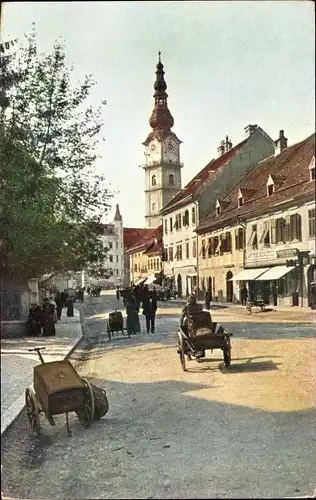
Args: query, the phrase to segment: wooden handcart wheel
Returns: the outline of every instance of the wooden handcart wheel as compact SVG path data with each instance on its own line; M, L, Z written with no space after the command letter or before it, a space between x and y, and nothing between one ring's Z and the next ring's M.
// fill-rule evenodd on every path
M87 379L83 378L83 380L86 386L86 393L84 405L82 409L76 411L79 420L82 425L87 428L90 426L94 418L95 408L95 400L94 396L93 389L90 383Z
M180 360L183 371L186 371L186 363L184 349L184 342L183 337L179 331L178 334L178 351L180 358Z
M25 398L26 410L31 429L31 430L35 437L39 437L40 433L40 418L39 414L40 412L39 408L34 391L30 388L27 388L25 392Z

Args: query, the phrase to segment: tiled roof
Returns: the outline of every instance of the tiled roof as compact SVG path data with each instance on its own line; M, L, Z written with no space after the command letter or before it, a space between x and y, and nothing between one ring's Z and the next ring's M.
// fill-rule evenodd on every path
M200 233L221 227L230 221L236 221L238 216L242 218L258 211L264 211L280 205L288 200L300 199L305 195L315 197L315 182L310 181L310 173L309 166L315 153L315 133L311 136L297 144L289 147L280 154L276 156L272 156L256 164L232 190L223 201L229 202L222 207L222 213L218 216L215 209L206 218L202 220L196 231ZM270 174L275 183L274 187L275 191L271 196L267 196L267 181ZM238 207L238 195L239 189L245 192L244 202L242 206Z
M169 210L188 197L197 193L204 184L208 181L214 176L214 172L223 166L237 154L247 142L249 140L249 136L247 138L216 159L212 159L187 185L172 198L172 200L165 205L162 210L162 213Z
M154 231L153 229L141 228L123 228L123 232L124 246L125 250L129 250L131 248L146 237L147 237Z
M161 225L156 228L152 229L153 228L147 228L142 230L143 232L135 242L130 248L127 249L128 253L134 253L138 251L146 251L155 241L155 239L159 239L162 234L162 225Z

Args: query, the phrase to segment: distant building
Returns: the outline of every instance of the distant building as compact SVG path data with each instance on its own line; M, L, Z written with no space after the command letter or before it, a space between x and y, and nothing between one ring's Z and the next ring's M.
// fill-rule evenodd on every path
M130 283L138 284L141 281L145 281L149 276L153 275L157 278L163 278L162 259L162 225L154 229L150 229L148 228L143 230L143 237L137 241L135 245L129 248L128 252L130 259Z
M123 232L123 222L118 203L117 205L113 223L103 225L103 234L101 237L104 247L108 249L107 257L104 266L107 272L103 278L117 286L123 285L124 275L124 255Z

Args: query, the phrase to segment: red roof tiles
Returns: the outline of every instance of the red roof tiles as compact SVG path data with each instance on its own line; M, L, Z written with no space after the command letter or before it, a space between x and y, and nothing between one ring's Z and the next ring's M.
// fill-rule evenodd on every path
M162 237L162 225L161 225L156 228L148 228L141 230L143 231L133 245L127 249L128 253L133 253L138 252L145 251L151 247L154 244L155 240L160 240L158 239Z
M214 229L222 227L229 222L234 221L236 224L237 217L244 217L259 211L264 211L278 206L288 201L302 198L305 196L315 198L315 182L310 181L310 175L309 166L315 153L315 133L311 136L299 143L289 147L279 155L270 157L256 164L234 188L227 196L225 200L227 204L222 205L222 213L216 216L216 210L212 211L200 224L196 231L202 233ZM274 192L271 196L267 196L267 182L270 174L274 182ZM243 205L238 206L238 196L239 188L244 195Z
M207 181L212 178L214 172L223 166L237 154L247 142L249 138L248 136L247 138L231 149L216 159L212 159L185 187L174 196L170 202L168 202L163 208L161 212L168 211L189 196L196 194L199 190L205 183Z
M123 228L124 247L127 251L145 238L147 238L156 230L149 228L151 229L143 228Z

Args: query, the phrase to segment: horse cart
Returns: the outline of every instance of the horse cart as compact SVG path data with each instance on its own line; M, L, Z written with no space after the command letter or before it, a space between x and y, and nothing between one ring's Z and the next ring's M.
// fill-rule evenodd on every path
M109 341L113 336L113 335L115 331L118 336L118 332L122 332L123 336L124 334L124 322L122 312L115 309L116 310L110 313L109 314L109 318L107 326L107 330ZM130 338L130 333L129 336Z
M219 349L223 351L224 362L226 367L229 367L231 362L231 345L230 338L233 334L226 331L223 326L211 321L211 314L207 311L202 311L197 314L188 316L186 323L179 327L178 332L178 352L183 371L186 371L186 358L189 361L195 358L197 362L201 362L205 357L205 351Z
M42 363L34 367L33 376L33 384L34 392L32 388L27 388L25 392L26 411L33 434L37 437L40 435L40 413L44 413L51 426L55 426L54 415L66 414L66 423L68 436L72 436L69 427L68 413L72 411L76 413L79 420L82 425L87 428L91 425L92 421L100 418L108 412L108 403L105 390L92 385L87 379L81 378L71 363L67 360L49 362L45 363L41 351L46 347L37 347L28 351L36 351Z

